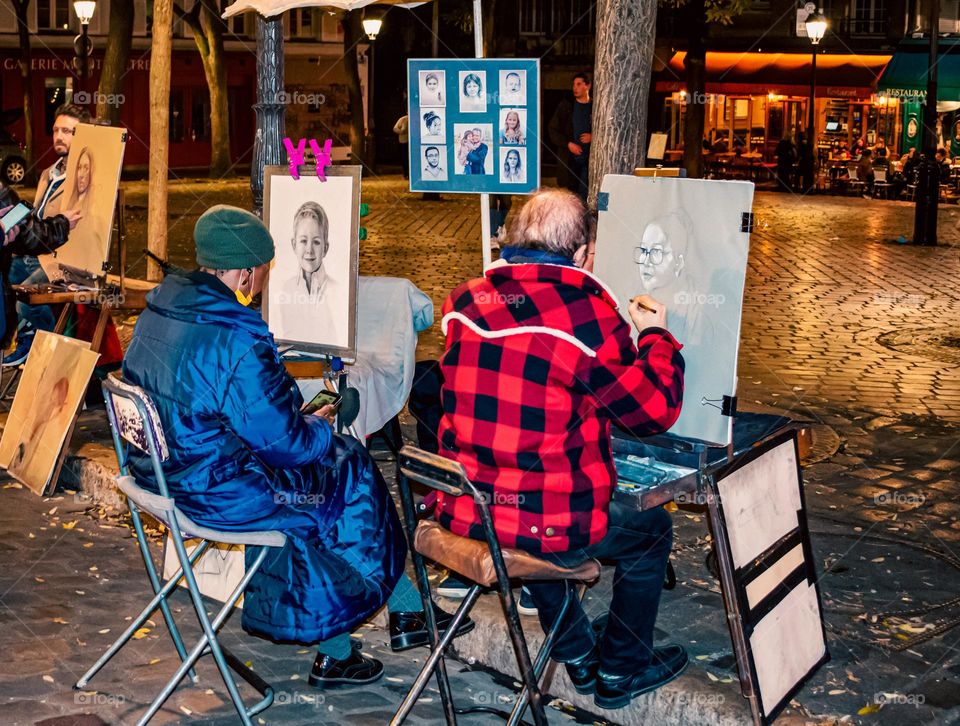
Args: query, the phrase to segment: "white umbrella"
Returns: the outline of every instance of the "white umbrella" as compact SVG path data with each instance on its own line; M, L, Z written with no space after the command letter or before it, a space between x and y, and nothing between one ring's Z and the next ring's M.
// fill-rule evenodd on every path
M222 17L228 18L243 12L257 12L265 17L275 16L291 9L313 7L333 8L348 11L359 9L372 4L388 5L411 8L426 4L429 0L412 1L408 0L238 0L225 9Z

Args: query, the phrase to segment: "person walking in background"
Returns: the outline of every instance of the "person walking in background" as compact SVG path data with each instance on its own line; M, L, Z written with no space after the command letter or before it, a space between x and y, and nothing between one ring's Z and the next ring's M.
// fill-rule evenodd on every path
M776 147L775 153L777 160L776 174L777 176L778 188L782 191L792 191L791 179L793 174L793 166L796 160L796 149L794 145L791 132L786 132Z
M405 114L398 119L393 128L393 132L398 135L398 139L401 150L403 174L404 179L409 179L409 116Z

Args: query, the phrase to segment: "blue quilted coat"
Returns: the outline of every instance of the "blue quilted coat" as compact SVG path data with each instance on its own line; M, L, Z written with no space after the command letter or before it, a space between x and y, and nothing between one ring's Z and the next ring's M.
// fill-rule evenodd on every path
M378 469L356 441L338 437L323 419L298 413L303 400L296 385L282 365L273 339L259 313L238 304L232 291L213 276L199 271L169 277L147 297L148 306L139 319L123 365L125 379L145 389L156 404L171 454L163 469L171 494L185 513L202 525L230 531L278 530L288 534L287 546L270 554L246 591L242 620L245 630L280 641L313 643L353 629L384 604L403 570L407 547L395 507ZM134 474L141 485L157 491L149 459L140 456L133 461Z

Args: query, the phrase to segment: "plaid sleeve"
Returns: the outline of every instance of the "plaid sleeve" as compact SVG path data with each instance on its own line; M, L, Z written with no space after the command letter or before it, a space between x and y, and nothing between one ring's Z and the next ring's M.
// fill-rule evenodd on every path
M578 379L585 383L600 409L606 412L616 424L638 436L652 435L668 430L679 416L682 402L684 364L679 345L670 333L660 328L649 328L640 333L638 345L634 346L630 333L630 327L618 317L615 326L604 339L595 358L583 357Z

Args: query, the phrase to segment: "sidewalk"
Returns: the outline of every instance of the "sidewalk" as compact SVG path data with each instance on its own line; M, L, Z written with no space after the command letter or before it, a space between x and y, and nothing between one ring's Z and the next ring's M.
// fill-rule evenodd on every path
M941 248L916 248L887 242L912 227L912 207L904 203L759 193L744 306L739 397L744 406L770 406L819 423L822 460L805 468L814 549L823 571L821 580L833 658L798 695L791 713L804 721L913 724L960 723L960 627L918 643L909 640L960 617L960 608L928 608L957 594L960 572L936 552L960 557L960 349L956 341L960 308L957 209L941 210ZM104 529L101 514L65 514L91 506L94 500L69 496L45 503L24 490L8 489L0 522L9 563L0 578L0 641L13 656L0 666L0 723L33 723L47 716L90 711L113 723L130 723L173 666L163 624L128 650L130 668L112 665L92 685L105 689L93 704L77 702L66 688L111 639L97 630L118 628L140 601L145 583L135 544L125 528ZM717 584L702 563L709 546L703 513L683 510L675 515L678 589L664 594L657 639L682 643L691 651L692 667L674 685L640 700L630 710L603 715L620 723L744 723L746 718ZM452 286L480 272L477 200L450 196L436 203L405 193L397 178L365 181L363 198L371 204L370 237L361 246L361 274L407 276L440 305ZM310 686L290 687L291 702L262 714L266 723L383 723L414 676L418 664L388 653L384 657L391 678L357 696L326 697L323 716L302 701ZM71 449L82 456L68 467L99 504L115 463L101 418L93 411L82 418ZM304 680L312 657L242 635L238 622L229 624L230 637L272 681ZM509 645L494 624L495 602L481 602L481 628L459 642L461 658L505 670ZM168 706L169 720L186 719L181 704L206 723L233 722L217 680L205 678L213 693L182 687ZM171 188L177 207L197 209L240 196L242 183ZM488 675L470 671L464 699L479 703L508 693ZM443 348L437 325L420 337L419 358L437 357ZM590 595L587 611L597 615L608 595L609 576ZM597 714L589 699L571 698L561 676L550 690ZM380 655L386 641L382 630L368 629L364 641ZM183 240L171 245L171 260L188 266L190 251ZM437 701L417 710L424 720L437 722ZM927 609L917 616L896 616L896 611ZM137 190L129 191L127 204L137 204Z

